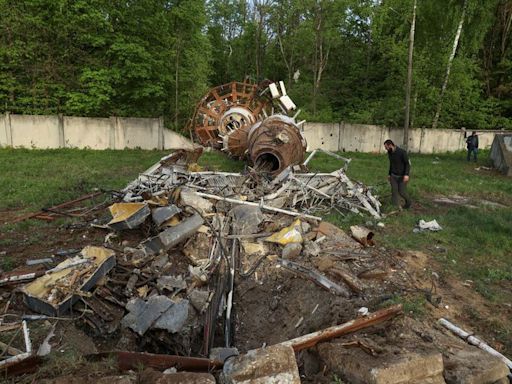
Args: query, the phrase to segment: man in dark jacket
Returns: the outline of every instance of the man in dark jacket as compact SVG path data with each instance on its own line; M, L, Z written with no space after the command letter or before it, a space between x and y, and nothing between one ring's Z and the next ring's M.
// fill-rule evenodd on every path
M467 148L467 161L469 162L471 157L471 153L473 153L474 158L474 162L477 162L477 157L479 142L478 137L475 131L474 132L473 130L472 135L468 136L466 140Z
M388 175L388 179L390 183L392 191L392 204L400 208L399 196L401 196L405 201L403 208L408 209L411 205L411 201L407 191L407 184L409 180L410 162L406 151L398 147L389 139L384 142L384 146L387 151L390 164Z

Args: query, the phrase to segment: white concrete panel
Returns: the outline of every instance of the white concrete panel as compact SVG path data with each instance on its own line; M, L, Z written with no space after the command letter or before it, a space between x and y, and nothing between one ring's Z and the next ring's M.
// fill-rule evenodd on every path
M338 151L339 131L339 123L314 123L306 122L304 125L304 136L307 142L309 151L320 148L332 151Z
M10 146L9 145L11 144L8 142L8 138L6 130L10 128L8 126L7 128L5 123L6 115L4 114L0 114L0 147Z
M164 132L164 149L186 149L190 150L194 149L194 144L190 140L183 136L169 129L164 129L163 134Z
M73 117L64 116L63 120L64 130L64 141L66 147L77 148L83 149L84 148L98 149L98 150L110 148L110 118L95 118Z
M138 148L151 150L152 149L157 149L159 141L158 139L159 131L159 119L139 118L118 118L118 123L116 127L116 149L131 148ZM118 141L118 137L121 138L124 134L124 146L121 140Z
M383 141L389 138L389 133L388 128L382 126L342 123L340 129L339 151L370 152L376 153L383 151Z
M59 148L59 122L58 116L30 115L10 115L11 123L12 141L13 147L38 148Z

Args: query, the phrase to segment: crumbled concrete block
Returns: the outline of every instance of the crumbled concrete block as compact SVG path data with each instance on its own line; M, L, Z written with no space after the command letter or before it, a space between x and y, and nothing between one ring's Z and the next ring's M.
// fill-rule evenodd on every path
M259 231L258 225L263 221L264 217L259 207L255 206L238 205L231 209L229 213L233 220L233 227L234 233L241 234L251 234L260 232Z
M292 260L298 257L300 254L302 250L302 245L299 243L290 243L285 246L282 251L282 258L286 259L290 259Z
M408 352L398 355L389 353L373 357L360 350L354 349L348 349L339 343L323 343L318 346L319 355L331 371L339 373L353 384L394 384L421 383L444 384L445 382L442 376L443 370L443 359L441 354L436 352L421 354L414 352Z
M207 291L203 290L194 289L188 293L188 298L193 307L200 313L203 313L206 309L208 305L210 295L210 291L206 290Z
M155 381L155 384L215 384L216 382L215 378L212 374L205 373L178 372L173 374L167 374L163 375Z
M300 384L300 378L293 348L279 345L275 345L270 347L250 351L246 354L229 359L225 362L223 372L221 375L221 383L228 384L269 384L273 383L286 384Z
M454 353L444 357L445 370L444 375L445 379L448 384L492 384L507 376L510 372L506 364L496 357L475 347L459 350Z
M213 204L208 200L200 196L193 190L189 188L182 188L180 193L180 197L181 203L184 207L187 206L191 206L202 214L204 214L213 211Z

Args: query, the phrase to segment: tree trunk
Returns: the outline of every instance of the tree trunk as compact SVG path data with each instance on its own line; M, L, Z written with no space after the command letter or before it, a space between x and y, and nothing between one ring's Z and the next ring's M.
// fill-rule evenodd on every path
M432 128L437 128L438 123L442 106L443 99L447 86L451 69L452 64L457 50L460 37L464 21L466 11L468 4L468 0L464 0L463 8L458 27L454 40L451 54L450 55L446 71L445 77L441 91L439 101L437 107L436 113L433 121Z
M410 30L409 42L408 63L408 69L406 89L405 104L404 132L403 144L406 150L408 148L409 132L410 106L410 99L412 82L413 56L414 43L415 31L415 22L416 14L417 0L414 0L413 7L413 15Z

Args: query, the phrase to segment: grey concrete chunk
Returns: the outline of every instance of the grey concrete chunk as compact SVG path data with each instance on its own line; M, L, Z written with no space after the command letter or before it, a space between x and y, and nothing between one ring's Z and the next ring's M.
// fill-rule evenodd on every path
M233 227L234 233L241 234L250 234L257 233L259 230L258 225L263 221L264 217L262 213L260 208L256 206L238 205L231 209L229 213L233 220Z
M490 354L475 347L459 350L452 354L449 354L444 357L445 367L444 377L448 384L492 384L507 376L510 371L504 362Z
M184 207L187 206L191 206L202 214L210 212L213 210L213 204L208 200L200 196L193 190L189 188L182 188L180 192L180 197L181 203Z
M288 384L300 384L300 378L293 348L280 345L275 345L270 347L250 351L246 354L231 358L225 362L221 379L221 383L228 384L267 384L271 383Z
M208 304L208 300L210 295L210 291L206 290L207 291L195 289L188 293L188 297L192 305L198 312L202 313L207 308Z
M444 384L443 373L443 359L441 354L436 352L427 352L420 354L409 350L399 354L387 353L374 357L367 354L361 350L355 349L347 349L341 343L332 343L323 343L318 346L319 355L331 371L341 374L347 381L353 384L397 384L420 383Z

